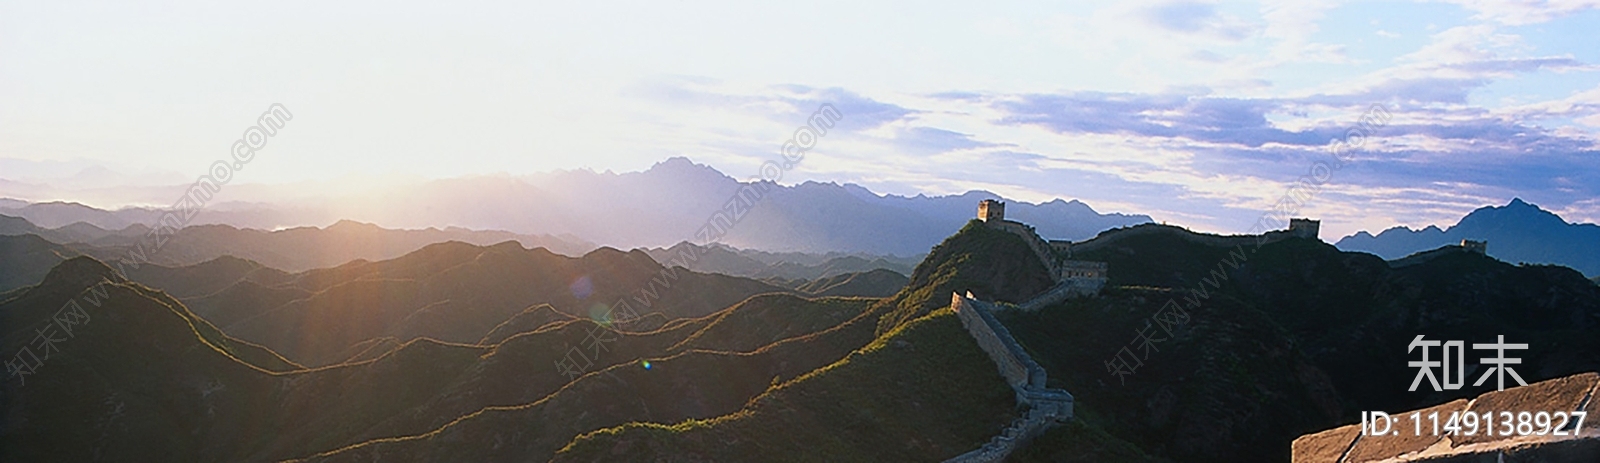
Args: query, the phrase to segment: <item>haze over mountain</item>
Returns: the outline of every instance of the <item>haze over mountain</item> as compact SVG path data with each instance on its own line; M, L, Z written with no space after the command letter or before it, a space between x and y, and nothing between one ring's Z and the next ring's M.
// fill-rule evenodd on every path
M356 193L307 195L298 188L251 185L230 186L226 194L249 201L224 201L207 207L192 224L228 224L236 227L270 229L311 225L321 226L347 219L393 228L429 228L444 224L478 230L505 230L520 234L582 237L586 241L621 249L668 246L697 239L696 232L727 205L745 183L705 165L675 156L641 172L616 173L573 170L521 176L491 175L426 181L419 184ZM844 252L917 256L966 223L979 199L1001 199L994 192L974 191L952 196L882 196L857 185L809 182L788 186L763 183L764 197L719 241L739 248L765 251ZM1057 200L1039 204L1009 201L1007 215L1028 222L1051 239L1085 239L1110 228L1150 222L1148 215L1102 214L1082 202ZM134 224L151 225L161 211L139 207L107 212L72 203L44 203L0 208L0 214L20 216L49 229L82 221L113 231Z
M604 461L666 455L721 461L767 460L776 450L798 460L941 460L975 448L1017 416L1011 390L947 306L950 293L970 291L984 299L1017 302L1050 289L1052 278L1023 239L972 221L919 262L908 286L886 299L801 298L755 280L666 269L642 251L599 250L577 259L507 243L486 247L443 242L392 260L290 274L231 257L189 267L141 266L130 280L87 256L60 261L39 284L0 294L5 353L27 347L68 298L81 301L92 316L24 383L5 381L0 456L8 460L60 459L223 461ZM1600 288L1568 268L1513 265L1457 250L1439 250L1406 267L1296 237L1251 250L1213 245L1180 228L1148 224L1104 234L1076 257L1110 262L1110 288L1100 296L1067 301L1037 312L999 314L1059 386L1078 396L1075 422L1046 431L1016 461L1280 461L1294 435L1351 421L1357 410L1405 408L1477 393L1481 388L1435 394L1406 394L1405 341L1417 333L1478 339L1497 333L1532 343L1519 370L1529 382L1599 368ZM1124 386L1103 365L1167 299L1197 299L1189 324L1174 330ZM656 283L658 320L652 328L632 329L594 314L591 302L629 296ZM595 358L581 375L564 375L558 365L575 350Z
M1559 216L1516 198L1504 206L1486 206L1473 211L1445 230L1431 225L1420 230L1398 227L1387 229L1375 236L1365 231L1340 239L1335 245L1343 250L1368 252L1390 260L1452 244L1458 244L1463 240L1487 240L1487 255L1512 263L1556 264L1571 267L1591 277L1600 276L1600 225L1588 223L1569 223Z
M782 294L753 298L704 317L684 320L651 332L621 331L609 323L569 318L485 345L419 339L392 344L369 357L325 368L305 369L265 348L230 336L165 293L127 280L92 258L78 257L61 263L39 284L0 297L0 347L11 353L27 347L37 330L58 330L51 319L66 300L80 301L89 316L70 333L50 332L61 341L28 376L0 383L0 459L11 461L278 461L374 439L420 434L491 407L534 403L559 404L561 420L522 429L539 436L543 446L560 445L592 423L618 418L566 412L604 404L605 397L583 389L613 387L608 375L565 376L554 364L580 346L592 358L588 371L633 364L646 355L664 365L655 373L675 380L652 382L633 378L637 400L626 401L654 411L621 415L625 419L709 417L734 410L778 376L789 378L822 366L848 353L849 344L794 343L811 347L754 353L750 350L821 331L858 316L871 300L843 298L808 300ZM608 340L601 351L590 351L594 335ZM709 289L687 283L685 291ZM703 400L681 400L686 394Z
M139 261L169 266L188 266L228 256L259 262L268 267L291 272L341 265L357 259L373 261L395 258L431 244L454 241L486 246L513 240L527 247L541 247L560 254L578 256L593 250L595 245L574 238L543 235L521 235L500 231L470 230L452 227L444 229L396 230L350 221L341 221L327 227L301 227L272 231L236 228L228 225L202 225L183 228L155 247L145 224L135 223L119 230L107 230L85 222L77 222L56 228L39 227L22 218L0 215L0 242L8 244L0 249L0 258L38 252L45 248L39 242L48 241L56 261L78 255L90 255L107 262ZM10 287L0 277L0 291L35 282L47 269L19 264L0 269L0 273L33 275ZM89 208L102 217L113 213Z
M748 277L766 280L812 280L877 269L884 269L908 276L923 256L906 257L874 255L859 253L825 253L821 254L788 252L777 253L734 248L723 244L699 245L687 242L681 242L671 247L643 249L646 253L663 263L685 252L692 252L700 257L694 261L685 263L687 268L696 271Z

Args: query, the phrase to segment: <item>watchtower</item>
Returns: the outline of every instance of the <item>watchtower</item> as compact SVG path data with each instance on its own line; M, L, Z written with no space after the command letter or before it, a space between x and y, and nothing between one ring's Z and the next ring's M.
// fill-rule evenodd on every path
M986 199L979 202L977 218L985 222L996 221L1004 221L1004 215L1005 203L1000 201Z
M1320 221L1306 218L1290 218L1289 231L1293 236L1312 239L1318 239L1320 226Z
M1486 255L1487 245L1487 240L1462 240L1460 246L1469 252Z

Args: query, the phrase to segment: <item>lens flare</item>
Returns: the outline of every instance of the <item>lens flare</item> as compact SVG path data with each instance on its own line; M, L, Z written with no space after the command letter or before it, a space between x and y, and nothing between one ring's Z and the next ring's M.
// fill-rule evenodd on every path
M647 360L642 360L641 359L640 364L645 370L650 370L652 367L652 363Z
M612 312L608 306L604 304L593 304L588 310L588 314L590 319L599 324L608 327L612 326Z
M579 277L569 284L569 289L574 297L579 300L583 300L590 296L593 292L593 284L588 275L584 275Z

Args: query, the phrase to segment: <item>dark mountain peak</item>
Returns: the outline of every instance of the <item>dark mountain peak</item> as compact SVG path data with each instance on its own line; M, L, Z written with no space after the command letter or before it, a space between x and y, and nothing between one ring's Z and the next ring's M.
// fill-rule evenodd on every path
M695 163L687 157L681 156L674 156L666 159L660 162L655 163L650 170L661 169L668 169L666 170L677 169L710 168L704 165Z
M484 248L476 245L456 240L442 242L429 244L417 250L403 256L400 258L415 256L438 256L458 254L468 254L475 255L482 252Z
M1443 235L1444 231L1435 225L1431 224L1424 228L1415 230L1405 226L1395 226L1384 230L1376 236L1379 238L1398 236L1407 236L1419 234L1432 235ZM1371 236L1369 233L1367 236Z
M93 232L105 232L106 230L87 222L82 221L78 221L61 227L56 228L57 230L70 231Z
M345 219L342 219L327 227L325 230L332 231L349 232L374 231L381 231L380 227L374 224Z
M514 240L507 240L486 247L484 250L494 252L521 252L529 250L518 241Z
M71 288L86 287L103 280L108 280L115 283L121 283L126 281L118 272L100 261L88 256L78 256L63 261L52 268L40 284L41 287L58 287Z
M589 264L612 269L637 269L650 271L645 269L656 269L662 266L642 250L636 249L629 251L624 251L609 247L602 247L583 255L580 259Z
M881 199L883 196L871 191L871 190L858 184L852 183L848 183L841 185L845 190L855 196L865 199L869 198L876 199Z
M582 259L616 259L626 255L627 253L616 248L608 246L602 246L581 256Z
M1460 219L1455 225L1443 230L1433 225L1420 230L1397 227L1386 230L1375 237L1352 235L1340 240L1337 246L1342 250L1370 252L1386 259L1396 259L1420 252L1458 243L1462 240L1485 240L1489 242L1488 255L1504 261L1563 265L1571 267L1587 275L1600 274L1600 262L1592 251L1600 242L1600 228L1592 224L1571 224L1558 215L1517 197L1502 206L1486 206L1475 209Z
M666 159L653 165L647 170L640 172L622 173L614 178L643 178L646 184L658 187L669 185L712 185L735 181L735 179L708 165L696 163L686 157L679 156Z
M687 157L679 156L674 156L666 159L653 165L645 172L652 173L687 174L694 175L702 175L707 173L711 173L721 177L725 174L708 165L696 163Z
M1068 201L1063 200L1059 198L1056 198L1051 201L1041 204L1039 206L1059 211L1056 213L1070 213L1098 214L1093 208L1086 204L1075 199Z
M1460 228L1467 233L1476 233L1494 229L1511 228L1527 229L1551 226L1557 227L1567 225L1566 221L1557 215L1532 204L1523 201L1519 198L1515 198L1505 206L1486 206L1475 210L1464 217L1452 229Z
M24 218L0 214L0 233L7 234L12 234L37 233L41 230L32 223Z
M201 269L223 270L228 269L240 269L251 270L263 267L262 265L252 260L238 257L231 255L222 255L213 259L196 264L194 267Z
M838 184L833 182L820 182L811 180L807 180L794 186L793 190L797 192L815 192L838 193L848 193L849 191Z

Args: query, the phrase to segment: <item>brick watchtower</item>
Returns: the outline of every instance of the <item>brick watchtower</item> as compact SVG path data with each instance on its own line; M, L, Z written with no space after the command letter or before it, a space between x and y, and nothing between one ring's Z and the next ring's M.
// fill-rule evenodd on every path
M978 219L986 222L995 221L1002 221L1005 219L1004 215L1005 203L1000 201L987 199L980 201L977 216Z

